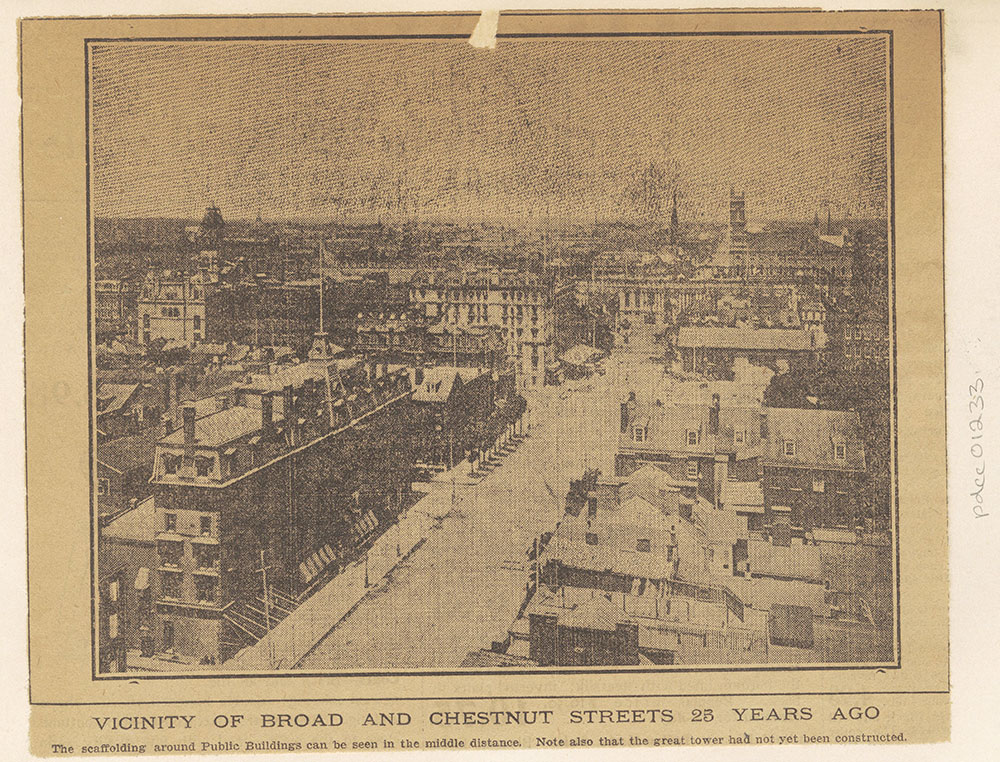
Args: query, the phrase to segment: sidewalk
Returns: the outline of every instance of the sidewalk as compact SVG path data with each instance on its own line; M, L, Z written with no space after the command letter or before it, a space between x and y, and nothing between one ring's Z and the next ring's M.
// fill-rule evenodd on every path
M450 513L453 507L448 487L452 485L478 485L487 474L481 472L471 473L471 464L466 460L432 478L428 485L430 489L400 520L375 541L365 556L347 567L318 590L255 644L245 648L224 664L222 668L239 671L281 670L292 668L349 615L365 596L426 540L434 527ZM491 460L500 461L517 446L505 432L490 451Z
M241 671L279 669L290 669L353 609L359 601L426 539L435 521L444 517L450 507L435 506L433 496L429 495L410 508L400 521L376 540L365 556L350 565L301 604L298 608L257 643L244 649L222 666L226 669Z

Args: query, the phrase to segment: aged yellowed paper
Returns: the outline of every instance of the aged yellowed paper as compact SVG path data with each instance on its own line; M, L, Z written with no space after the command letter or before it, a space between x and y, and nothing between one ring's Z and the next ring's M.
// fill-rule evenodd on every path
M534 748L629 748L943 741L950 734L944 411L941 14L934 12L744 12L537 12L315 16L27 19L20 22L25 235L29 585L32 751L41 755Z

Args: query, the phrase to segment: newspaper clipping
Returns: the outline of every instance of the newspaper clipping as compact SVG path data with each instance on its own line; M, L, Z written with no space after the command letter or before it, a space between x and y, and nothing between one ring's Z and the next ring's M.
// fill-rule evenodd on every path
M935 742L949 739L942 218L941 13L935 12L526 12L380 15L23 19L20 23L25 229L31 752L46 756L401 750L634 748Z

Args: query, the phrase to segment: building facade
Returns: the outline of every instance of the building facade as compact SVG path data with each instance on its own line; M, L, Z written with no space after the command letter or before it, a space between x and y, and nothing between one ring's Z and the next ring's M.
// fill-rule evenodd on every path
M119 337L133 339L134 335L137 310L137 295L133 284L121 279L101 279L94 282L95 314L95 325L98 342L104 339Z
M463 327L495 326L500 328L506 340L508 357L514 366L520 389L535 389L544 385L546 364L553 360L553 313L550 289L546 282L534 276L498 270L473 270L456 274L442 270L416 273L410 283L410 301L419 315L429 319Z
M191 275L172 271L159 271L151 270L144 280L138 300L138 320L137 341L144 346L160 339L192 347L206 339L206 299L217 286L217 277L205 269Z
M762 527L782 524L803 530L813 527L852 526L864 507L859 502L867 477L863 431L857 412L814 409L770 408L755 404L721 405L717 395L711 405L638 403L634 398L622 403L619 451L616 460L616 476L626 477L646 464L654 464L682 485L695 486L699 495L716 507L725 502L722 497L723 486L733 482L757 486L763 497Z
M158 441L153 476L155 494L158 564L152 587L156 610L156 650L182 653L191 658L223 661L264 635L275 622L261 620L261 602L270 595L293 604L321 579L355 557L366 544L390 526L407 503L414 460L410 375L408 369L329 360L325 336L312 361L261 374L223 394L219 410L198 419L194 405L184 406L182 427Z

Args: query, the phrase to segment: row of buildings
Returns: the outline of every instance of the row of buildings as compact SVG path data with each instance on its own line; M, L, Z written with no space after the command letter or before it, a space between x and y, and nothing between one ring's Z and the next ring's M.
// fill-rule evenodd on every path
M158 424L124 442L117 438L98 448L99 572L101 591L100 669L107 671L136 667L137 660L153 670L175 662L182 667L223 662L258 640L326 580L356 558L418 498L411 488L419 467L434 464L442 468L477 458L516 424L526 407L515 391L513 374L480 367L415 367L340 354L325 334L317 334L306 362L273 362L201 397L207 386L200 374L169 372L160 388L162 412ZM141 438L145 446L126 448Z
M560 523L539 539L525 602L506 639L487 651L470 654L467 665L540 666L758 664L884 662L893 659L890 535L866 520L857 500L866 477L864 443L857 412L769 408L735 382L678 382L662 396L639 401L633 393L622 403L618 453L613 477L590 471L571 484Z

